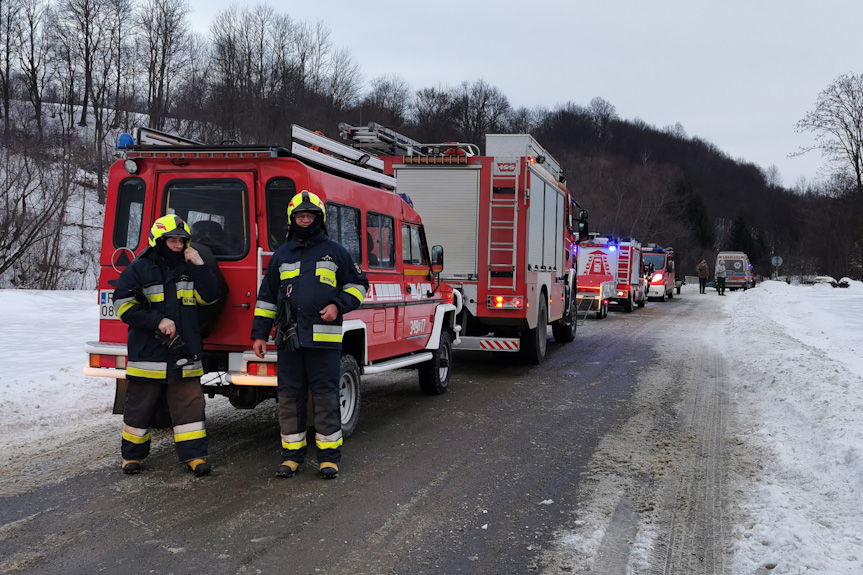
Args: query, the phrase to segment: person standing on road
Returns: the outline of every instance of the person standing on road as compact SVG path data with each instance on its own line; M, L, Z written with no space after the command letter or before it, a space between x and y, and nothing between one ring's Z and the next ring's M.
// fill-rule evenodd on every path
M176 451L179 461L198 476L209 475L212 466L207 462L208 446L205 428L205 402L201 386L203 345L199 333L198 306L212 305L219 300L220 292L216 277L197 251L190 246L191 234L188 225L175 214L157 218L150 231L148 248L123 271L118 279L114 302L118 317L128 325L128 341L127 386L121 447L123 472L127 474L141 473L143 460L150 454L151 429L161 394L165 393L173 427Z
M726 278L726 274L727 274L725 265L724 260L719 260L716 267L715 272L716 289L717 289L719 295L724 295Z
M287 207L289 227L287 240L272 256L258 293L252 329L253 349L258 358L264 358L267 350L267 339L275 321L276 327L275 341L277 349L278 410L283 460L276 473L279 478L292 477L306 460L307 402L310 390L314 401L314 428L320 476L326 479L336 478L341 457L342 436L339 388L343 315L360 306L366 296L368 282L359 265L355 263L346 249L328 237L326 230L326 207L316 194L303 190L292 198Z
M709 276L709 266L703 258L697 267L697 273L699 281L699 286L700 294L706 294L706 286L707 280Z

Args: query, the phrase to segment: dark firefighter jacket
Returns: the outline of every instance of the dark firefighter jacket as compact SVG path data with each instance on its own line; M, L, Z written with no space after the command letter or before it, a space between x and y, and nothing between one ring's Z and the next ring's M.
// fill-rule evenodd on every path
M252 329L252 339L268 339L281 301L289 291L291 316L298 326L298 334L301 347L328 348L341 348L343 315L358 308L364 299L368 288L368 282L359 265L355 264L346 249L322 232L303 242L295 238L290 239L276 250L271 259L258 294ZM319 312L332 302L340 309L337 318L331 322L324 322Z
M120 274L114 296L114 304L118 317L129 326L127 375L172 382L182 378L196 377L204 374L201 360L203 348L198 326L197 306L211 305L219 299L220 293L216 277L207 265L195 266L187 261L171 270L157 264L155 250L149 247ZM196 360L178 368L174 357L170 354L167 346L162 344L156 337L160 321L167 317L175 322L177 333L185 345L188 355L198 356Z

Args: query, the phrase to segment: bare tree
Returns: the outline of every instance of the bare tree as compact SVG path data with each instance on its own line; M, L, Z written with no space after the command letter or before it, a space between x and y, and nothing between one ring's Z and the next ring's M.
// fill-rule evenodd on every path
M325 79L326 96L332 112L341 112L355 102L358 98L362 81L362 75L359 64L355 61L347 49L339 49L332 53L329 64L329 69Z
M91 104L94 125L93 134L93 150L94 160L92 167L97 179L96 186L99 204L104 204L106 199L105 171L108 160L105 149L105 141L108 129L114 121L114 116L108 107L113 101L118 88L115 84L117 76L115 65L121 59L117 55L122 49L122 44L115 44L121 39L114 33L120 25L119 19L124 15L113 5L105 3L93 31L95 43L103 48L95 53L92 62L89 100Z
M369 110L374 116L375 121L395 127L401 127L406 121L410 105L411 93L410 87L404 79L394 74L376 77L370 81L371 90L363 100L363 107ZM377 118L378 113L381 117Z
M77 86L79 74L76 55L77 49L77 36L75 28L62 16L62 7L50 29L52 37L53 48L50 63L51 82L55 89L59 105L60 124L64 137L68 136L74 128L74 114L77 101Z
M333 49L330 30L320 19L309 31L309 57L307 63L307 85L312 92L321 95L325 94L325 88L327 72L330 65L330 59Z
M453 98L449 90L441 87L430 87L417 91L411 110L413 121L417 127L420 136L425 143L437 143L454 137L453 114Z
M540 107L532 109L523 106L511 111L508 120L509 126L513 133L518 133L527 134L532 133L538 127L540 120L547 112L544 108Z
M102 25L101 20L104 16L104 0L62 0L58 24L66 29L64 35L74 49L73 54L76 62L82 69L84 85L82 91L81 114L78 126L87 126L87 117L92 80L94 60L103 48L102 43L104 36L101 29Z
M43 132L43 121L42 117L43 99L49 75L48 66L50 55L50 41L47 29L47 20L49 12L49 7L46 0L22 0L22 18L19 34L19 43L20 47L19 62L20 68L29 99L33 107L38 134L41 136Z
M9 120L13 63L16 58L17 48L16 40L21 8L20 0L0 0L0 99L2 99L2 111L0 111L4 121L3 134L7 134L9 129Z
M771 187L778 188L782 186L782 178L780 172L778 168L774 163L763 172L765 181L767 185Z
M845 74L840 76L819 94L814 110L808 112L796 125L796 132L811 132L815 134L815 143L810 146L803 147L791 156L801 155L812 150L820 150L835 172L853 174L857 194L863 202L863 75Z
M598 141L603 148L608 144L611 138L611 131L610 126L612 121L618 120L616 109L610 102L600 97L593 97L587 108L593 122L595 135Z
M185 0L146 0L138 12L141 36L146 52L147 80L147 107L150 118L150 124L157 129L163 129L170 102L172 84L180 73L185 62L189 30L188 15L190 10Z
M126 25L131 19L133 12L132 0L107 0L109 9L115 24L112 29L110 42L112 57L112 66L115 76L113 83L114 91L113 98L111 127L118 128L121 124L122 109L127 102L124 102L130 94L124 92L124 88L128 87L128 80L124 77L134 74L123 74L127 67L123 64L128 61L134 47L131 41L126 38L132 34L127 34ZM130 65L129 70L134 69Z
M465 81L455 90L454 97L455 112L454 117L457 132L462 141L483 145L485 134L505 131L506 119L510 110L510 105L505 95L497 88L490 85L483 78L470 83Z
M56 278L56 265L57 257L52 249L59 244L55 237L61 232L70 191L70 179L61 177L63 173L69 174L70 170L58 170L46 160L26 153L13 153L8 149L0 148L0 276L11 277L10 283L17 287L28 287L49 290L57 285L51 281ZM24 260L30 262L25 267L19 264Z

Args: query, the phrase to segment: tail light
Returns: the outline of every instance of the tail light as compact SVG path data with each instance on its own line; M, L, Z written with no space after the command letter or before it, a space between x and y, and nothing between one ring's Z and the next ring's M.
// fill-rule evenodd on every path
M277 376L277 364L272 362L251 362L247 364L247 374L255 376Z
M110 355L90 354L89 359L89 367L96 368L104 368L125 369L127 365L127 357L118 355Z
M487 302L487 306L492 309L522 309L524 304L522 296L489 296Z
M454 299L454 295L453 291L450 291L446 292L441 292L443 297L443 303L453 303Z

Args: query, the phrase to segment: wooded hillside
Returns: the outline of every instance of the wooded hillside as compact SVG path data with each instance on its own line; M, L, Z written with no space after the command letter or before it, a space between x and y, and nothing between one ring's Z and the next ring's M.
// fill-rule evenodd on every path
M397 75L364 79L348 48L338 48L352 39L333 38L325 25L297 21L268 7L233 7L217 16L206 38L190 32L188 8L182 0L0 0L0 161L0 286L45 287L64 285L56 276L68 262L57 255L63 228L76 222L68 207L78 194L104 202L107 171L118 134L142 123L206 142L286 143L293 122L337 138L338 123L379 122L422 142L464 141L483 146L486 133L531 133L563 164L570 187L590 214L591 230L676 248L681 257L681 270L690 276L702 256L710 262L718 250L742 250L749 254L757 273L769 275L771 255L784 257L783 273L861 277L861 206L852 183L840 178L794 190L781 187L774 171L732 158L704 139L688 136L680 126L659 129L641 121L618 118L613 104L599 97L585 103L564 102L554 108L513 108L502 91L481 78L449 86L411 87ZM39 205L50 205L64 220L40 217ZM81 253L98 248L87 244L81 220ZM79 262L66 272L84 274L78 267Z

